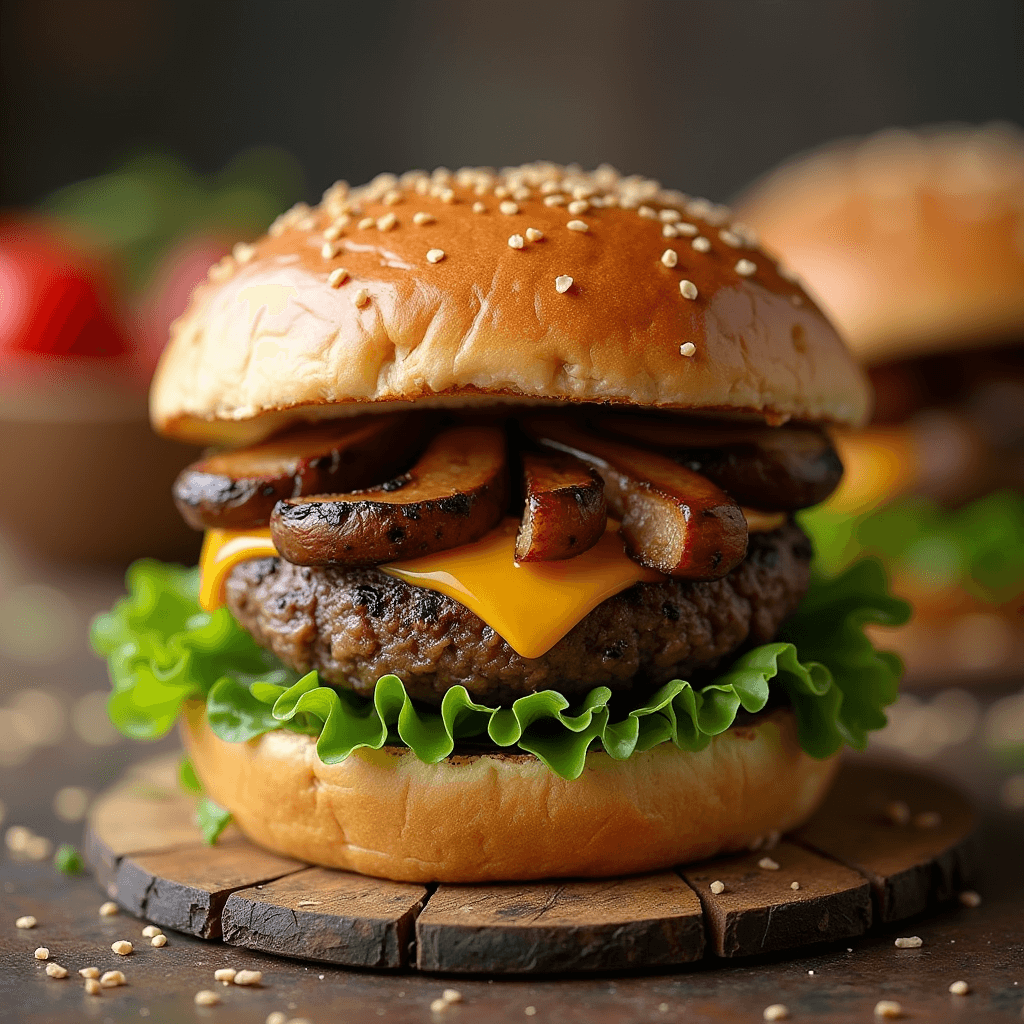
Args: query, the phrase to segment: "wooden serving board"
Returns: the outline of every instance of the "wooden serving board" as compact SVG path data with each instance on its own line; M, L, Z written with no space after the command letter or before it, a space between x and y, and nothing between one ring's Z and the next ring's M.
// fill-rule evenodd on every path
M177 758L162 758L137 767L95 803L89 818L85 855L110 898L140 918L196 936L294 958L365 968L496 974L562 973L665 968L709 957L730 958L797 950L823 943L847 941L879 926L914 915L953 897L969 879L974 814L964 798L947 785L900 768L856 763L846 764L824 806L807 825L771 849L720 858L657 874L617 879L471 885L396 883L308 865L261 850L230 827L214 847L204 845L192 820L194 800L177 789ZM906 803L912 818L906 825L894 824L888 811L894 801ZM718 894L710 888L716 880L725 886Z

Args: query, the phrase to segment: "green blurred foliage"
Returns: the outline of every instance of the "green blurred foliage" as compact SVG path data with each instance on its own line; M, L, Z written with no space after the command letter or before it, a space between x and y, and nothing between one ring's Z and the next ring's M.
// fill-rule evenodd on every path
M835 574L865 554L879 557L894 571L912 577L921 588L936 591L958 585L986 604L1001 605L1024 594L1024 496L1012 490L997 491L958 509L948 510L928 498L904 495L879 509L857 516L834 513L824 506L805 511L798 518L814 542L819 568Z
M266 147L243 151L216 174L200 175L172 154L146 152L132 156L111 172L63 187L42 201L41 212L53 217L115 259L122 288L129 293L140 293L151 279L163 254L184 237L200 234L222 238L227 243L261 234L276 215L303 195L304 179L297 161L282 150Z

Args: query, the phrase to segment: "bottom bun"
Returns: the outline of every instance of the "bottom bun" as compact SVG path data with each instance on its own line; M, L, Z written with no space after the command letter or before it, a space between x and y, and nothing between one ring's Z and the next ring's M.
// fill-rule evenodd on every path
M452 756L434 766L420 762L408 748L359 749L338 765L320 762L313 738L283 729L244 743L226 743L211 731L200 703L187 708L182 730L191 760L210 798L231 811L238 826L254 842L273 851L313 863L401 881L473 882L609 876L645 872L750 847L771 832L784 832L801 824L821 802L837 767L837 757L817 761L799 748L795 717L789 709L777 709L748 726L732 727L698 753L682 752L668 742L620 762L599 751L590 752L581 778L563 780L532 755L495 752Z

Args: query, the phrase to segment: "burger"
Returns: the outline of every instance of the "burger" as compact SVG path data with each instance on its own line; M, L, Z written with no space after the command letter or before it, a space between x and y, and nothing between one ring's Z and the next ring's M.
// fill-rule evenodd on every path
M834 497L802 522L815 538L824 564L835 571L867 552L883 559L893 574L893 587L917 607L912 625L884 641L906 657L909 682L932 685L954 676L960 681L1015 677L1024 665L1024 630L1021 615L1024 592L1024 135L1010 126L954 127L884 132L867 139L837 143L780 169L751 190L741 210L822 301L869 372L878 399L867 431L835 435L848 474Z
M205 792L199 814L212 837L229 816L258 845L305 861L398 880L463 882L624 875L752 847L802 823L825 795L841 745L863 746L896 694L899 659L873 650L861 627L905 614L871 561L827 581L812 578L811 548L793 513L829 496L842 472L825 428L864 421L871 389L826 317L726 209L613 170L540 165L381 176L359 189L336 183L315 208L299 205L215 267L174 326L151 389L151 418L159 433L209 447L177 480L173 496L185 520L206 533L198 570L141 560L127 574L128 595L94 624L93 645L111 664L111 719L131 737L158 737L179 721L188 759L182 777Z

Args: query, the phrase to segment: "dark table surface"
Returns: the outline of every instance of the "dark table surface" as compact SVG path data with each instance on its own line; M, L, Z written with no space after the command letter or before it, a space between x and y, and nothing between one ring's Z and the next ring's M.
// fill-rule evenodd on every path
M0 862L0 1020L64 1022L180 1021L263 1022L273 1010L317 1024L366 1021L472 1021L703 1022L760 1021L766 1005L783 1002L795 1020L871 1021L878 1000L898 1000L910 1021L1020 1021L1024 1007L1024 762L993 752L993 745L1024 738L1024 699L1013 688L972 693L948 688L902 699L874 750L890 758L897 747L910 763L952 780L970 793L982 811L980 907L955 905L866 939L786 957L740 962L707 961L696 967L648 976L606 975L583 979L468 979L359 972L268 957L171 933L166 947L154 949L141 935L142 923L125 914L106 919L97 914L104 897L89 875L66 879L46 860L28 860L4 848ZM112 569L41 566L0 547L0 792L4 831L22 825L53 843L80 843L86 798L112 783L128 764L175 745L173 737L150 746L120 740L104 722L105 667L89 654L84 637L89 619L120 593L120 574ZM125 971L128 985L87 996L76 970L88 965ZM213 970L223 966L262 970L260 988L223 987L213 981ZM41 944L72 974L65 980L50 979L32 953ZM449 986L464 997L441 1016L429 1006ZM209 1009L194 1006L195 991L216 988L223 1003ZM137 951L125 959L111 953L110 944L121 937L134 941ZM916 934L924 940L920 949L895 949L893 939ZM958 998L947 991L955 980L968 981L972 994ZM27 913L39 919L33 930L15 929L15 919Z

